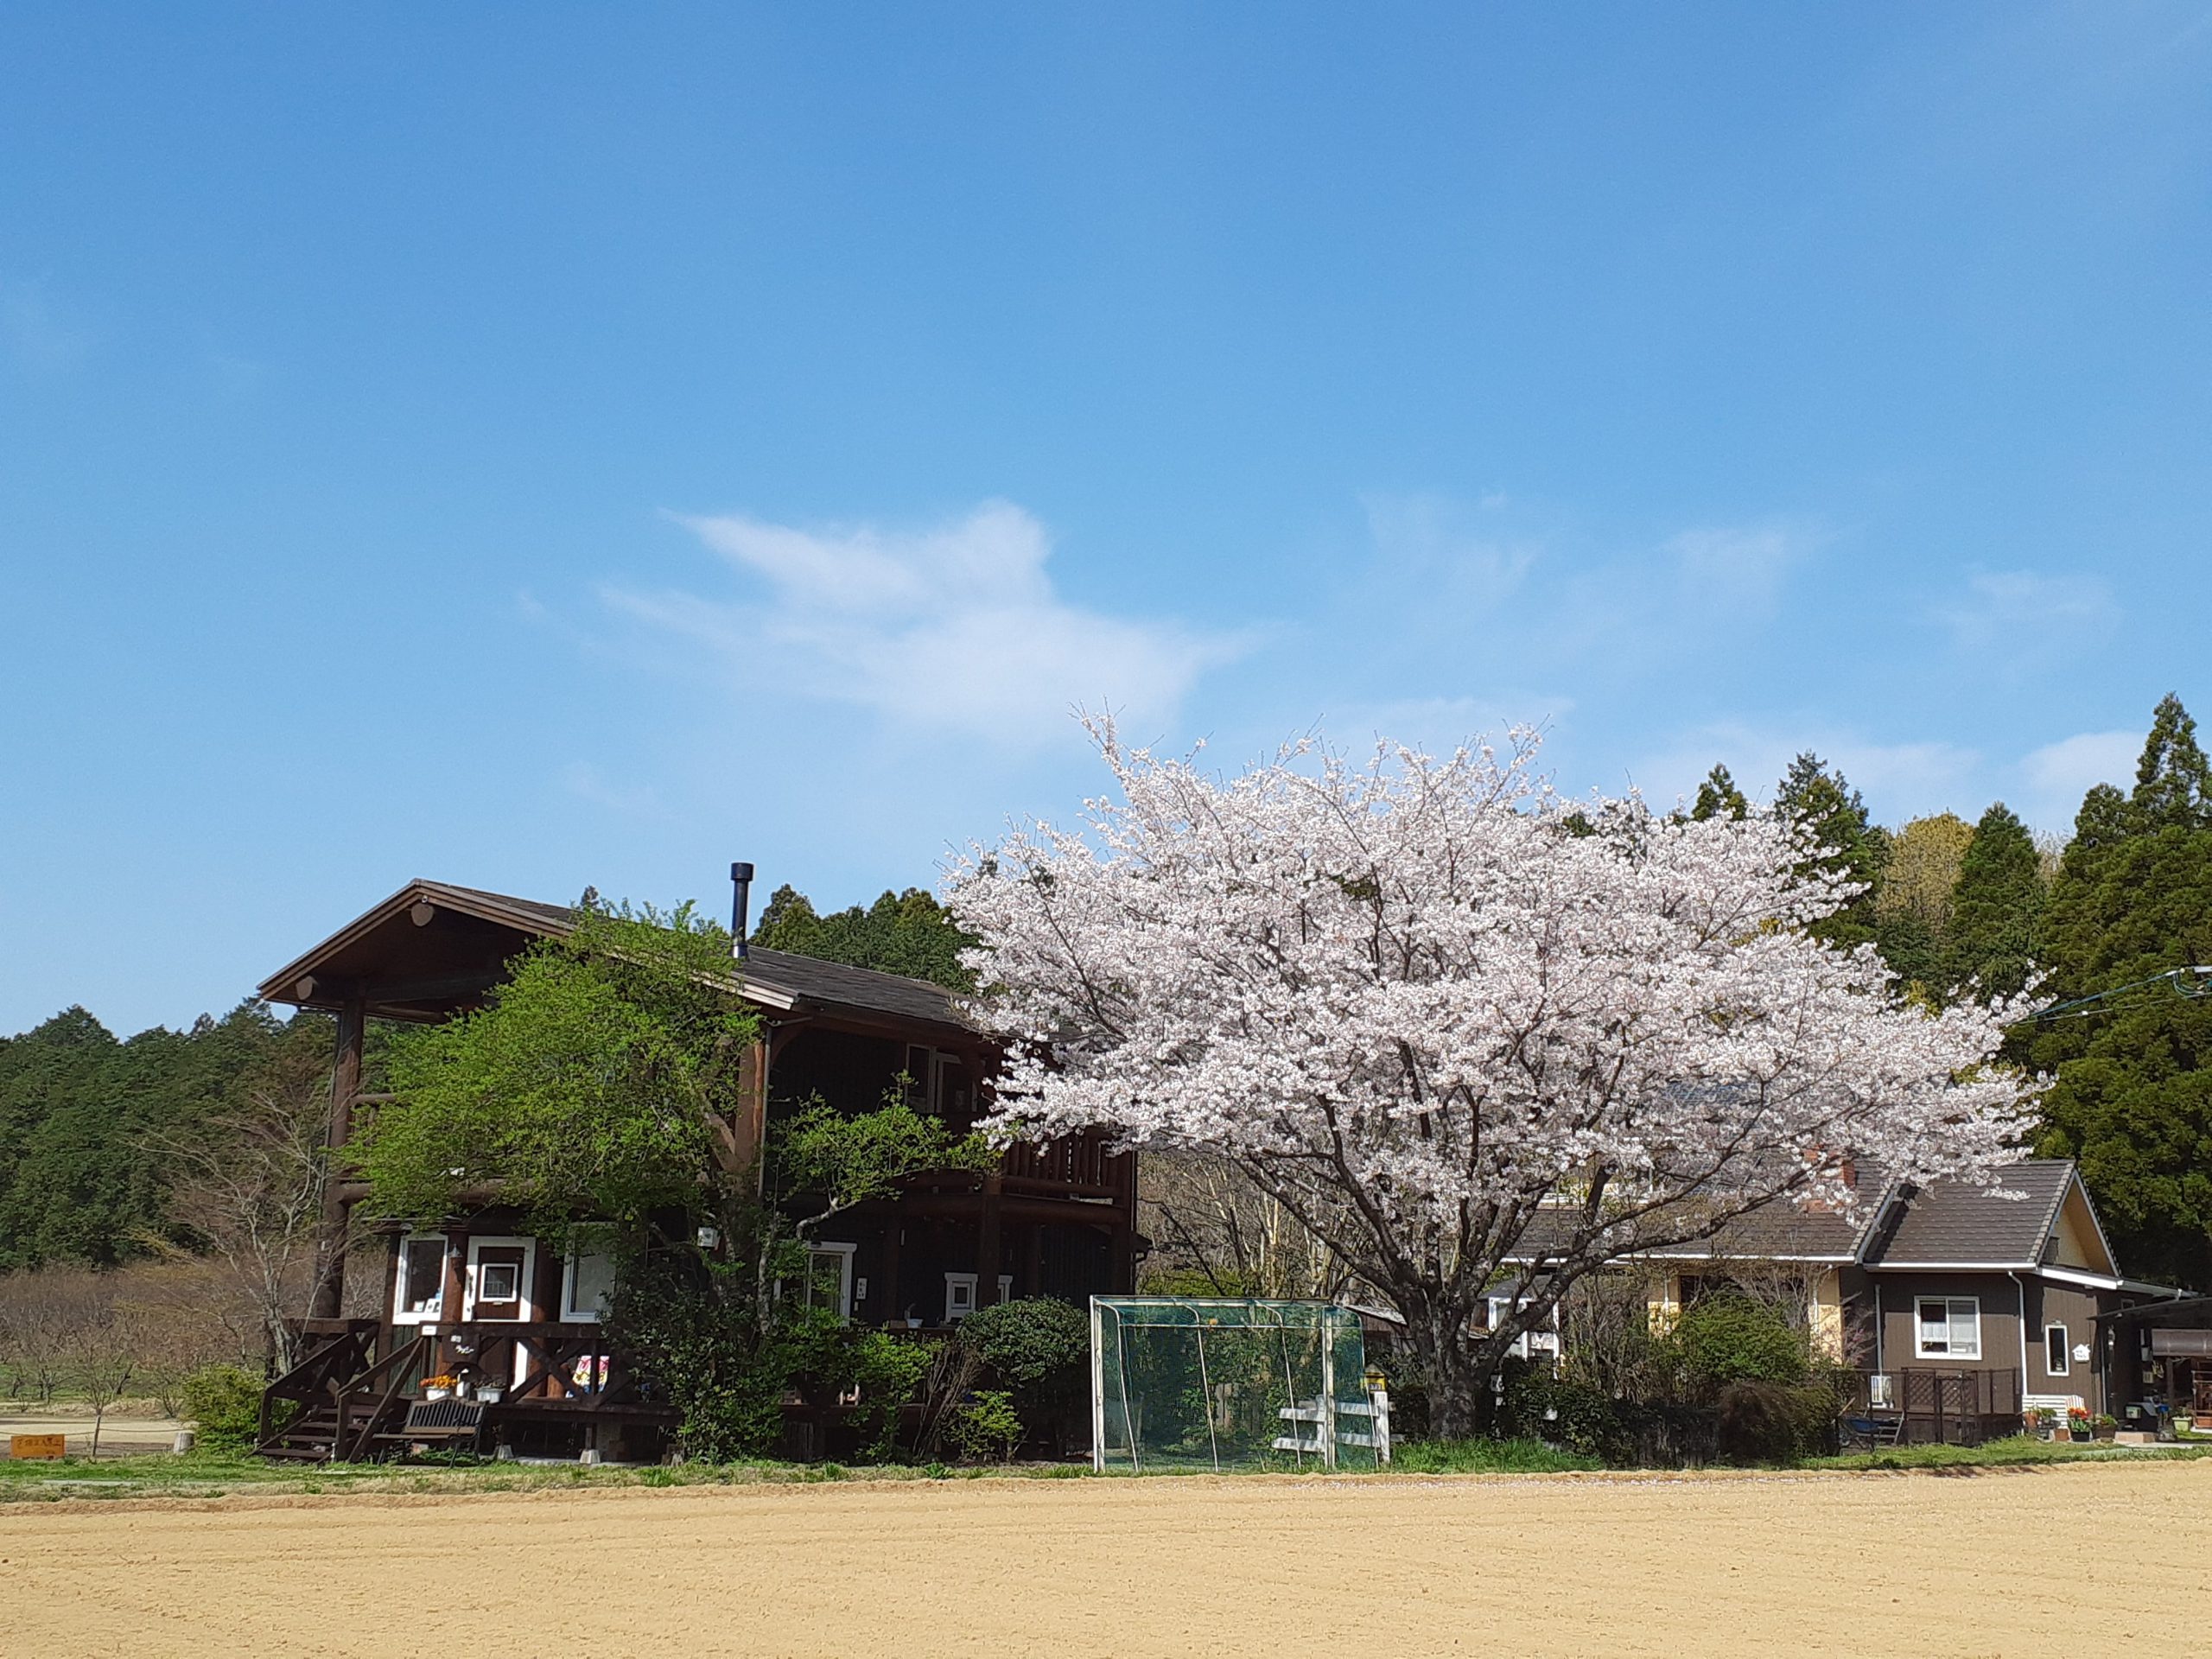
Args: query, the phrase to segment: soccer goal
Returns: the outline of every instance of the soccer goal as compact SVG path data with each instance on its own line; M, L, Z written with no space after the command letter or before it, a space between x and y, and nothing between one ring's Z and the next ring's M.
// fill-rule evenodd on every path
M1354 1309L1325 1302L1134 1296L1091 1299L1093 1466L1099 1471L1376 1469L1389 1459L1388 1396L1380 1377L1367 1375L1360 1318Z

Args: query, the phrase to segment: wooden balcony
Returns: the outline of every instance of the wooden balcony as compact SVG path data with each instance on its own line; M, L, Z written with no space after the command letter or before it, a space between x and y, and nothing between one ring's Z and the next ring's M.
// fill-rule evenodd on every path
M1134 1195L1135 1156L1111 1152L1103 1133L1090 1129L1039 1142L1017 1144L1008 1148L1001 1161L1001 1189L1009 1192L1118 1199Z

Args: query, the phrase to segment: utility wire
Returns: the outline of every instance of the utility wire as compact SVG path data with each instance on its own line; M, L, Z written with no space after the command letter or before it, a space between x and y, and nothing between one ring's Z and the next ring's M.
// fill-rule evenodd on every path
M2087 995L2055 1003L2024 1017L2018 1024L2065 1019L2083 1019L2115 1010L2110 1004L2126 993L2169 983L2182 1000L2196 1000L2212 997L2212 966L2194 965L2177 968Z

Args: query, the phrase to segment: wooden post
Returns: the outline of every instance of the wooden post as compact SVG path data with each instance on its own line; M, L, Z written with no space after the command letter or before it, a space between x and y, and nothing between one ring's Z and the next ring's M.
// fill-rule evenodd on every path
M978 1243L978 1279L976 1306L995 1304L1000 1300L999 1279L1001 1271L1001 1176L996 1170L984 1174Z
M895 1200L886 1226L884 1259L881 1269L889 1310L881 1321L903 1323L906 1309L901 1295L901 1262L904 1222L903 1215Z
M756 1188L764 1177L763 1159L766 1128L768 1082L772 1059L771 1042L764 1040L750 1044L740 1061L738 1107L733 1128L733 1154L740 1172L748 1171Z
M338 1157L350 1137L352 1110L359 1090L365 1019L365 1001L358 990L349 995L338 1020L329 1117L325 1142L328 1153L314 1282L308 1313L311 1319L337 1319L342 1315L345 1267L351 1205L340 1197Z

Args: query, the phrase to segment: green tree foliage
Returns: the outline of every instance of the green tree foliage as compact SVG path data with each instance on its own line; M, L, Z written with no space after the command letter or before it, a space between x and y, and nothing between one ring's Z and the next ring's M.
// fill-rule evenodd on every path
M1701 822L1722 817L1738 822L1748 817L1751 805L1724 764L1716 764L1700 786L1690 812L1691 819Z
M1953 995L1964 995L1971 986L1985 999L2023 991L2036 962L2045 893L2041 857L2029 830L2001 801L1988 807L1977 824L1961 860L1943 937L1945 978Z
M1955 894L1964 858L1975 834L1973 827L1953 813L1946 812L1907 822L1893 838L1891 854L1873 896L1878 944L1892 969L1921 995L1930 995L1939 986L1945 967L1943 956Z
M2127 1271L2212 1290L2212 997L2189 997L2157 976L2173 969L2212 963L2212 773L2185 709L2171 696L2159 704L2131 794L2100 785L2087 798L2049 897L2042 937L2055 1000L2112 993L2075 1017L2053 1017L2022 1028L2021 1057L2056 1077L2044 1100L2044 1154L2076 1157Z
M481 1012L395 1038L388 1067L393 1100L357 1136L357 1159L377 1214L428 1222L454 1213L460 1192L491 1184L553 1231L580 1216L637 1226L656 1208L696 1211L709 1194L702 1173L733 1161L731 1122L740 1108L740 1068L758 1023L731 993L728 934L684 906L671 912L587 909L569 937L540 941L512 962L510 978Z
M786 884L773 893L753 933L752 943L759 946L921 979L958 991L973 989L973 977L961 965L959 954L976 943L928 892L917 888L884 893L866 909L857 906L824 916L818 914L806 897Z
M192 1243L189 1230L171 1221L167 1210L168 1165L154 1141L200 1133L237 1109L261 1076L273 1069L327 1066L331 1047L330 1024L318 1015L279 1021L264 1005L246 1001L219 1020L204 1016L184 1032L157 1027L120 1041L82 1007L67 1009L29 1032L0 1041L0 1270L63 1262L108 1267L165 1245Z
M1861 798L1839 772L1829 769L1815 753L1799 753L1777 788L1775 812L1800 830L1821 850L1807 861L1805 868L1840 875L1862 889L1838 912L1813 926L1812 933L1834 944L1850 947L1877 938L1874 891L1891 850L1887 832L1871 823Z

